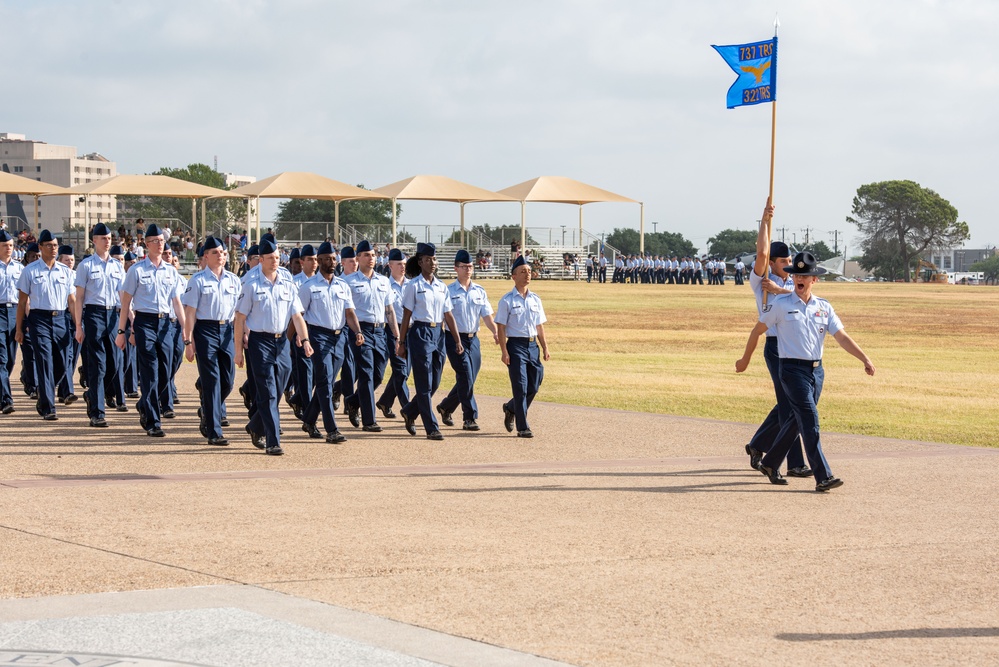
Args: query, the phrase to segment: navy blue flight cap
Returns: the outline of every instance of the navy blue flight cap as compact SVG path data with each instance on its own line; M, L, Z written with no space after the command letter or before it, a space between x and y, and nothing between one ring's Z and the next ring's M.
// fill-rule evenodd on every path
M254 244L255 245L251 245L247 251L247 258L255 256L259 256L260 252L258 245Z
M301 255L301 251L297 248L293 248L289 254L289 261L296 259L300 259Z
M779 241L773 241L770 246L770 259L790 257L791 256L789 248L786 243Z
M275 243L270 239L266 238L266 234L264 239L262 239L259 245L259 252L260 256L273 254L277 251L277 247Z
M117 257L123 255L123 248L119 245L114 245L110 247L109 255Z
M355 252L353 247L349 246L344 246L340 252L341 259L355 258Z
M162 233L158 226L154 223L153 223L146 227L144 236L147 238L157 236L161 236Z
M511 267L511 273L519 267L524 265L528 265L528 263L522 254L514 261Z
M37 241L38 244L44 243L48 243L56 239L49 230L45 229L40 232Z
M271 233L266 233L261 237L261 241L266 240L268 240L276 246L277 245L276 240L273 234Z
M464 249L459 249L455 255L454 262L456 265L460 263L463 264L471 263L471 257L468 251Z
M205 241L201 248L202 252L216 248L225 247L222 241L216 237L210 235Z
M316 256L316 251L313 245L307 244L301 248L300 255L301 258L312 257Z
M13 237L4 229L0 229L0 243L4 243L13 240Z
M423 242L417 244L416 250L416 254L426 256L431 256L431 257L436 255L436 248L434 244L430 243L421 243Z
M355 249L355 253L368 252L372 252L372 247L369 241L365 239L361 241L357 244Z
M60 245L58 252L59 255L75 255L74 250L72 246L68 245Z
M130 251L129 251L124 254L123 259L125 261L135 261L137 258L135 254L134 254Z
M204 257L204 246L203 244L199 244L196 250L196 255L199 259Z
M331 242L327 242L320 244L318 251L316 254L319 255L333 254L333 248ZM310 245L305 247L311 247Z
M29 243L25 249L26 254L31 252L38 253L39 249L37 242Z
M394 248L389 251L388 257L389 261L404 261L404 256L401 250L397 248Z
M91 234L92 238L94 236L111 235L111 231L105 223L99 221L92 229Z

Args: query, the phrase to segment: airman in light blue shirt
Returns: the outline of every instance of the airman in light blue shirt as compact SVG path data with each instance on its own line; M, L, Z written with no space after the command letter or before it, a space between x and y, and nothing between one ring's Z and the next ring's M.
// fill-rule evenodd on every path
M478 284L471 282L467 291L457 280L448 285L448 290L453 308L452 313L460 333L470 334L478 332L481 318L491 316L494 312L489 301L486 291Z
M340 330L345 326L347 310L354 310L354 305L350 288L345 281L332 274L328 282L322 273L318 273L300 286L298 294L304 310L304 318L307 324L334 330Z
M120 293L126 276L122 263L109 257L103 261L98 254L94 254L81 261L76 270L75 287L83 287L83 306L93 305L105 307L120 307Z
M500 299L496 312L495 323L505 325L505 337L524 338L529 338L537 335L537 326L544 324L547 320L540 298L536 293L527 290L523 297L515 287Z
M206 268L192 275L181 298L182 305L195 309L195 319L219 322L231 322L234 318L237 304L240 294L240 280L236 275L225 269L218 277L210 268Z
M73 285L72 270L58 262L53 263L51 268L47 266L44 260L40 259L33 262L23 269L18 280L18 290L28 296L30 308L45 311L65 311L68 307L68 300L73 291Z
M275 282L268 280L260 270L252 274L248 272L249 279L245 280L236 311L246 316L246 326L250 331L277 334L287 331L293 315L304 310L293 280L288 272L278 271Z
M411 279L404 289L403 294L403 307L411 311L411 322L420 322L440 324L443 320L444 313L452 312L452 304L448 289L438 277L432 275L432 282L428 282L422 274Z
M132 296L131 305L136 313L166 314L171 312L181 278L176 269L166 261L161 261L158 267L147 257L133 265L128 271L122 286L122 291Z
M389 278L376 272L372 272L371 277L366 277L362 271L356 271L343 278L350 287L358 320L374 324L384 324L386 320L386 308L392 304L394 298Z

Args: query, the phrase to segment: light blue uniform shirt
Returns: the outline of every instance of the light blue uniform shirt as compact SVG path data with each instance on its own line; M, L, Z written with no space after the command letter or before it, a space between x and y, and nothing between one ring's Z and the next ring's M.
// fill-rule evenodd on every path
M120 292L125 279L125 272L122 263L109 257L106 261L102 261L96 254L88 257L81 261L76 271L75 287L84 287L83 306L93 305L105 307L112 306L120 306Z
M372 276L370 280L359 270L343 278L350 287L358 321L376 324L386 323L386 308L393 303L394 295L388 278L376 272L372 272Z
M825 333L834 335L844 327L828 301L812 295L806 305L797 294L787 294L773 297L772 306L767 312L761 314L760 321L776 330L779 357L804 360L820 360L823 355Z
M138 313L164 314L172 312L173 299L177 294L181 276L171 264L162 260L158 268L147 257L129 268L121 290L133 296L132 309Z
M393 302L393 307L395 312L397 323L401 324L403 316L403 309L402 300L405 286L410 282L404 275L402 284L397 283L393 278L388 279L392 288L394 297Z
M504 325L506 337L532 337L537 335L537 326L543 324L547 321L540 297L533 292L528 291L526 297L522 297L515 287L500 299L495 318L496 323Z
M298 274L294 274L292 277L294 281L299 288L306 282L311 278L303 272L299 272ZM313 276L319 274L318 270Z
M448 285L448 291L450 296L456 325L460 333L476 333L480 327L480 318L494 314L490 304L485 289L472 281L467 292L457 280Z
M18 290L18 282L23 270L23 265L15 261L12 256L11 261L6 264L0 262L0 304L12 303L15 304L19 301Z
M72 271L62 263L56 261L50 270L42 260L38 259L23 269L17 283L18 290L28 295L31 309L43 311L65 311L68 307L68 298L73 290Z
M411 311L410 322L442 323L444 313L451 312L453 308L448 289L443 282L435 276L431 277L432 282L428 282L421 274L408 282L403 291L403 307Z
M756 299L758 311L758 315L763 316L763 289L762 284L763 278L752 271L749 277L751 287ZM794 290L793 278L789 275L786 280L782 279L770 271L769 278L777 287ZM767 329L767 336L777 336L776 331L772 326ZM768 305L772 304L775 296L771 295L768 299Z
M220 321L231 322L234 318L235 312L241 289L239 277L223 268L221 276L217 277L210 268L206 268L192 275L181 298L182 305L195 309L195 320Z
M343 329L346 323L346 310L354 308L351 290L345 281L333 275L330 281L325 280L321 272L317 272L313 277L305 281L299 288L298 294L304 310L304 320L310 325L336 330Z
M288 272L277 271L275 283L268 280L262 272L258 272L250 279L244 282L236 311L245 315L248 329L255 332L278 334L286 331L294 313L301 313L303 309L296 287Z

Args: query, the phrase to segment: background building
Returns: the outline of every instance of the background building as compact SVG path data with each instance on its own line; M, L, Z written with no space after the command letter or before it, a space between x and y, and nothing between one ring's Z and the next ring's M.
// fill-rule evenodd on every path
M969 272L971 264L988 259L996 254L996 248L968 249L964 248L950 249L935 249L925 255L923 259L935 265L939 270L949 272Z
M23 134L0 133L0 170L63 187L71 187L117 175L116 164L97 152L79 156L76 147L53 145L41 141L27 140ZM80 197L51 196L39 198L38 218L41 228L59 231L69 228L70 224L84 226L87 207ZM0 213L8 222L8 227L16 231L34 224L34 197L6 195L0 198ZM116 197L111 194L89 197L91 224L116 219Z

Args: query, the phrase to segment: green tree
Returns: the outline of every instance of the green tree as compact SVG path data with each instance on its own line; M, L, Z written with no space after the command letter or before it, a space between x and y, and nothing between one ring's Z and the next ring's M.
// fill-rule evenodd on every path
M466 231L480 234L500 245L509 245L512 240L520 240L521 229L519 225L505 225L493 227L488 224L482 224L466 229ZM460 229L453 232L446 242L449 243L460 243ZM537 243L528 230L526 233L526 240L529 245Z
M856 225L863 236L861 243L865 259L861 265L871 270L884 263L886 272L894 273L900 271L905 282L911 282L913 265L927 249L935 247L955 247L970 238L968 224L958 221L957 209L935 192L912 181L903 180L873 183L860 186L853 201L852 216L847 217L847 221Z
M755 231L727 229L708 239L708 254L728 259L741 255L755 252L758 232Z
M835 256L835 253L827 245L824 241L818 241L808 245L804 249L810 252L820 261L828 260Z
M153 198L122 196L117 199L124 209L136 217L151 218L174 218L182 221L184 228L194 229L191 217L191 199L157 197ZM237 199L207 199L206 204L206 216L208 228L231 230L236 222L245 219L245 200ZM184 168L163 167L152 173L156 175L163 175L224 190L233 189L225 185L225 176L207 165L199 163L193 163ZM200 201L196 207L200 217Z
M970 267L970 271L977 272L983 272L985 280L990 284L995 284L999 279L999 253L989 258L978 262L973 263Z
M870 243L865 249L863 254L856 258L861 268L872 273L875 277L893 281L900 280L908 275L908 269L913 269L919 258L912 259L907 267L889 242L882 240Z
M387 238L390 234L392 215L392 201L387 199L373 199L369 200L346 200L339 203L339 220L341 229L348 226L356 228L362 236ZM323 231L310 234L316 238L325 236L326 223L333 223L335 218L335 202L328 200L306 199L292 199L279 204L274 233L278 239L287 238L292 235L297 236L300 226L286 223L323 223ZM400 230L397 235L400 242L415 242L415 237ZM397 204L396 211L397 222L401 218L402 206Z
M679 233L665 232L647 233L645 237L645 251L653 255L680 256L693 256L696 252L696 247ZM625 254L639 254L640 242L640 236L638 230L631 228L615 228L605 239L606 243L618 249Z

